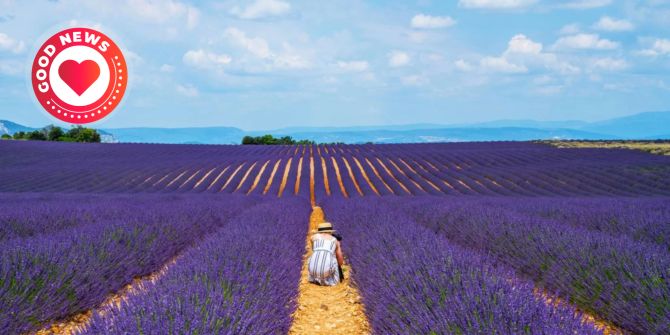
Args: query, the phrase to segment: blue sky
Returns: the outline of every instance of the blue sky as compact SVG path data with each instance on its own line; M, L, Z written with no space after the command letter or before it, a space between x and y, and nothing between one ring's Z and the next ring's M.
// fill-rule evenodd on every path
M134 0L104 1L67 0L57 1L22 1L0 0L0 118L34 126L55 122L37 107L28 83L28 69L37 48L47 36L69 26L92 26L111 36L123 48L129 63L130 86L121 107L95 127L165 126L233 126L251 130L296 126L340 126L421 123L459 123L509 119L564 120L599 120L646 111L670 110L670 0L573 0L331 1L263 0L241 1Z

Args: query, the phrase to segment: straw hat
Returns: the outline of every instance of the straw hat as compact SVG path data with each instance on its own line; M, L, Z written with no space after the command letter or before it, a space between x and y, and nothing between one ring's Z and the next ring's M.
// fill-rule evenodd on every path
M323 222L318 224L317 230L313 231L313 233L331 233L331 234L335 232L331 223L329 222Z

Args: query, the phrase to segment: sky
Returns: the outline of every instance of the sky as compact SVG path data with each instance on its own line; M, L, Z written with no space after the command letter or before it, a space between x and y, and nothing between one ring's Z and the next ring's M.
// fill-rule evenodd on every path
M29 69L38 47L51 35L64 28L76 26L95 28L111 37L123 50L129 65L129 86L121 105L111 116L93 125L102 128L153 126L158 127L230 126L253 130L300 126L346 126L426 123L449 124L511 119L596 121L648 111L670 110L670 0L509 0L329 1L267 0L233 1L144 0L95 1L85 0L31 1L0 0L0 118L34 127L57 122L38 107L29 83Z

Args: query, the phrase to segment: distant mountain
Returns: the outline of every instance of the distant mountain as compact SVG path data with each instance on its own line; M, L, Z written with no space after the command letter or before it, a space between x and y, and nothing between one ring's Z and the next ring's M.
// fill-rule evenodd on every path
M4 134L8 134L12 135L16 132L22 131L26 132L28 131L32 131L39 128L32 128L21 125L10 121L4 120L0 120L0 135Z
M372 142L377 143L407 143L442 142L485 141L521 141L541 139L615 139L615 136L606 135L571 129L543 129L516 127L482 128L471 127L473 128L453 128L431 129L399 130L400 131L384 130L352 131L310 132L304 132L292 133L291 136L297 139L309 139L320 143L329 142L360 143Z
M240 144L242 137L247 134L243 130L232 127L205 127L201 128L129 128L103 129L104 132L112 134L117 141L122 142L164 143L183 144Z
M419 124L379 126L331 127L291 127L265 131L247 131L232 127L174 128L112 128L99 130L105 142L120 142L214 144L239 144L243 136L249 135L254 136L269 134L277 136L292 136L295 140L307 139L322 143L329 142L360 143L370 142L381 143L411 143L434 142L522 140L563 139L609 140L614 139L670 139L670 112L648 112L599 122L567 121L501 120L481 123L444 125L436 124ZM7 121L0 121L0 132L12 134L17 131L29 131L35 129Z
M593 132L615 135L630 139L653 138L667 134L670 130L670 112L646 112L624 117L616 118L604 121L591 123L577 129Z

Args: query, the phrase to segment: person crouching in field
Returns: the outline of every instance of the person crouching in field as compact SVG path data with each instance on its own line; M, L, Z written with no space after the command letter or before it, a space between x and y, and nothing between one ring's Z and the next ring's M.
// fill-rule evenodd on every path
M311 237L313 254L310 257L308 265L309 275L309 282L321 285L332 286L337 285L342 279L342 271L340 270L343 263L343 257L339 240L335 237L336 233L333 229L332 224L328 222L324 222L319 224L317 229Z

